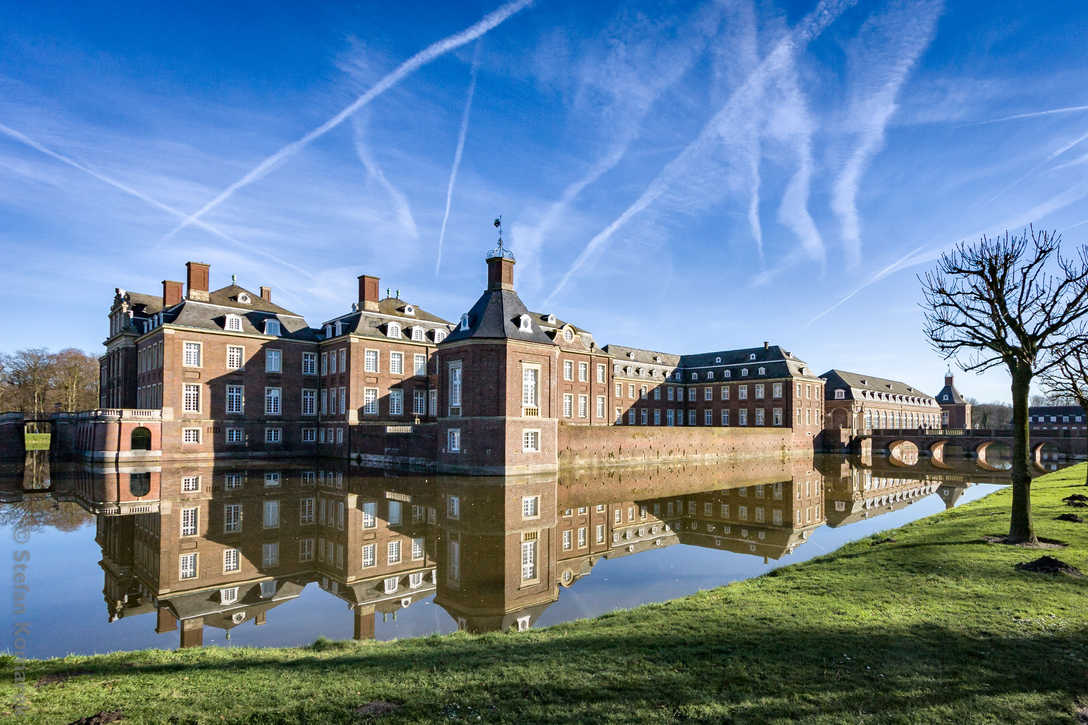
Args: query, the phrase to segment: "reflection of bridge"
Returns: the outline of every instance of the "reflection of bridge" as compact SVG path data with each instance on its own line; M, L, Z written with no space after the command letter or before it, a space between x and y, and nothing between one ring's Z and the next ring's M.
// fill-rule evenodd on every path
M1013 437L1011 429L874 429L855 437L860 440L869 440L873 449L887 452L894 459L904 459L911 443L920 454L929 456L934 467L941 468L949 467L945 460L945 450L948 445L958 446L966 455L976 458L979 468L997 470L987 461L987 451L995 444L1013 445ZM1041 468L1044 452L1068 455L1082 454L1085 442L1079 437L1070 436L1068 431L1052 431L1040 430L1031 432L1030 443L1030 454L1034 463Z

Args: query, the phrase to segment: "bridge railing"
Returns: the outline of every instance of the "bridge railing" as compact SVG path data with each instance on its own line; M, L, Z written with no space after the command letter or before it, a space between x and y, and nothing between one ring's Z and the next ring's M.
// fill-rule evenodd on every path
M118 419L157 421L162 419L162 409L136 409L114 408L100 408L85 411L81 411L69 414L58 414L62 416L68 416L77 420L86 420L90 419L97 420L109 418Z

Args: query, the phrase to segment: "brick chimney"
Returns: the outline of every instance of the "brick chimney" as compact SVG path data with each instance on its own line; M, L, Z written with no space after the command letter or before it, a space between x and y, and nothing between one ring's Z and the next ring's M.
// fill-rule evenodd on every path
M949 387L953 386L953 376L950 371L945 373L947 374L944 376L945 386Z
M186 263L187 275L187 298L191 300L204 301L209 301L209 287L210 265L203 263L190 261Z
M272 292L270 287L264 286L260 286L260 295L262 299L268 302L272 302L271 298Z
M361 275L358 277L359 287L359 304L361 308L366 311L378 311L379 307L379 294L380 296L379 284L380 278L367 275Z
M514 290L514 279L513 268L515 263L513 259L508 256L496 254L487 258L486 262L488 269L488 291L501 290Z
M162 299L164 308L169 308L181 302L183 295L183 283L179 281L162 280Z

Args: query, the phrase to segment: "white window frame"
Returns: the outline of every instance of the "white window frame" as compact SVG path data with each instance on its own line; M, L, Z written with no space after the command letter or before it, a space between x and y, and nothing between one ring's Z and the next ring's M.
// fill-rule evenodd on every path
M540 452L541 446L541 438L539 429L525 429L523 432L523 452L530 453L536 453Z
M278 348L265 348L265 373L282 373L282 350Z
M182 367L202 368L203 352L203 343L196 341L183 341L183 360ZM191 354L195 354L195 358Z

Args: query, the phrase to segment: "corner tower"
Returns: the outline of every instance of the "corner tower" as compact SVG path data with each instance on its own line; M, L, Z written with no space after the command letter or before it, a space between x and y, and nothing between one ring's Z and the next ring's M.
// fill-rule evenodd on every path
M952 373L950 369L946 371L944 386L936 397L942 411L942 427L958 429L972 429L972 407L954 386Z
M523 303L514 289L514 254L503 245L500 226L499 244L486 255L487 287L470 310L462 315L454 331L438 346L439 395L437 457L439 472L485 475L505 475L557 470L557 414L554 394L558 348Z

